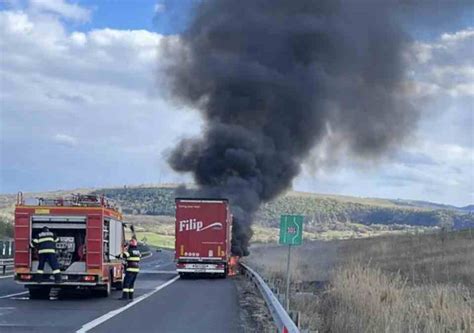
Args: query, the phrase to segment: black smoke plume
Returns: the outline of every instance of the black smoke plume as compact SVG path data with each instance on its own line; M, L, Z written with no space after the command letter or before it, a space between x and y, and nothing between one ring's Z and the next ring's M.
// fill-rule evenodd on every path
M400 26L398 17L393 9L395 2L383 1L291 0L207 0L199 3L193 20L181 39L180 48L172 54L172 64L167 68L173 95L180 100L200 110L207 124L201 138L183 139L175 148L168 160L173 169L180 172L191 172L199 188L191 195L225 197L230 199L235 219L232 252L237 255L247 255L253 216L261 203L270 200L290 187L311 149L325 138L330 138L335 147L345 146L347 152L371 159L399 145L414 128L419 113L401 96L401 84L405 78L404 53L410 41Z

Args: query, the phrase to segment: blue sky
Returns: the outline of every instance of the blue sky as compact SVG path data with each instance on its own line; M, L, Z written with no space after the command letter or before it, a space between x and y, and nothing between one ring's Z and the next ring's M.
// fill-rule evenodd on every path
M136 184L190 181L191 177L174 173L166 163L166 154L180 138L200 134L203 124L198 112L174 104L165 98L162 67L166 60L165 46L179 46L179 36L189 21L198 0L127 0L78 1L56 0L0 1L0 48L3 54L0 64L1 169L0 192L37 191ZM302 174L292 183L295 190L362 196L415 199L465 205L474 202L474 139L473 135L474 71L474 20L472 12L464 12L436 27L415 23L409 24L413 45L408 55L412 81L406 83L407 97L422 108L423 117L416 132L403 148L375 164L345 159L327 168L321 163L324 147L312 154L304 164Z
M165 0L161 1L151 0L137 0L133 1L119 0L105 0L101 1L85 0L77 2L82 6L93 9L93 19L80 27L80 29L84 30L108 28L119 29L144 29L157 32L163 34L174 34L179 33L185 28L192 12L192 8L198 0Z
M72 20L65 19L66 26L69 30L84 31L95 29L104 29L104 28L136 30L143 29L156 32L167 35L181 33L189 21L193 8L200 0L99 0L80 0L69 2L90 11L90 18L84 21L76 22ZM28 1L19 1L0 1L0 9L24 9L28 7Z

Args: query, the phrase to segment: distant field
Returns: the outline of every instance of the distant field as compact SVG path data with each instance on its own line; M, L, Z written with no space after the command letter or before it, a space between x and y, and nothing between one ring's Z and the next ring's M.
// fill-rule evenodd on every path
M174 217L164 216L134 215L125 215L125 220L134 224L139 232L147 232L148 235L156 235L155 239L161 239L160 236L163 239L174 239L175 233ZM323 240L344 239L379 236L387 234L396 234L408 232L406 229L396 231L378 230L373 230L362 233L358 233L355 231L348 228L344 230L330 230L322 232L304 232L304 240ZM279 238L279 229L277 228L262 226L255 223L252 227L253 233L252 242L265 244L272 243L277 243Z
M443 232L414 235L384 236L373 238L323 242L308 242L302 246L293 249L293 292L292 303L294 309L301 311L304 324L308 329L326 332L474 332L474 229L458 232ZM244 259L283 290L286 266L286 247L278 246L257 246L252 249L250 257ZM301 291L296 294L296 287Z
M175 240L174 236L167 236L158 234L151 232L137 232L137 236L138 240L147 244L148 245L156 247L174 249L175 245Z
M474 215L462 208L425 202L355 197L306 193L289 191L288 193L262 205L255 215L255 224L263 227L278 228L280 214L300 214L305 216L305 230L314 233L325 233L347 237L366 237L372 234L379 234L389 231L410 230L414 228L424 229L438 227L460 229L474 226ZM94 193L104 194L118 202L123 208L124 213L131 215L166 216L174 216L174 199L176 195L174 189L169 187L127 187L95 190Z
M474 227L474 214L469 213L469 207L461 208L427 202L343 196L289 191L284 195L262 205L255 215L253 242L262 243L275 242L278 237L279 218L281 214L300 214L305 216L305 238L309 240L322 240L364 238L387 234L408 232L413 233L423 232L439 228L450 229L459 229ZM150 232L165 236L174 236L174 212L175 184L164 184L162 185L127 186L99 189L79 189L68 191L63 190L51 192L35 193L26 193L25 198L62 196L71 193L89 193L104 194L118 203L129 221L141 227L143 231ZM15 199L15 195L0 195L0 237L11 232L8 226L12 223Z

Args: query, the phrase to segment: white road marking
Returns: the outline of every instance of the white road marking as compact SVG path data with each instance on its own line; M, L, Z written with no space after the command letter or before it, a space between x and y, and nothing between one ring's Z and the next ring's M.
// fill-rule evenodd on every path
M1 296L0 295L0 299L3 299L15 296L26 294L28 293L28 291L24 291L24 292L17 293Z
M152 257L153 256L153 252L150 252L150 255L146 256L143 256L142 259L147 259Z
M10 313L17 308L13 307L0 307L0 316L8 315Z
M9 275L7 276L0 276L0 279L12 278L14 275Z
M97 318L90 322L83 325L76 333L85 333L119 314L138 303L142 301L151 296L160 290L175 282L180 277L176 275L176 277L157 287L150 292L141 296L132 302L122 307L112 311L102 316Z
M177 271L173 271L157 270L144 270L142 269L141 268L140 273L145 274L169 274L176 275L177 273Z
M161 267L165 267L173 265L175 265L175 263L173 262L169 263L161 263L157 265L155 265L156 268Z

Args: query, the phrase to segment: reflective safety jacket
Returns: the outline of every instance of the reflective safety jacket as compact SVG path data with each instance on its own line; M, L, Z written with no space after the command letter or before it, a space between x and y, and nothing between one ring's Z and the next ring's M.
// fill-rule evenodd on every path
M59 240L52 232L48 231L41 231L37 236L37 238L34 238L31 243L31 246L37 248L38 250L38 254L52 254L56 253L56 244Z
M137 247L135 247L129 246L127 250L122 253L121 256L122 258L126 259L127 262L126 267L126 271L129 272L133 272L138 273L139 271L139 263L141 258L141 254Z

